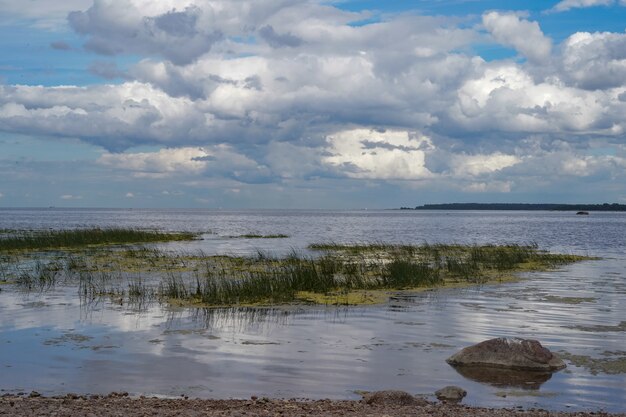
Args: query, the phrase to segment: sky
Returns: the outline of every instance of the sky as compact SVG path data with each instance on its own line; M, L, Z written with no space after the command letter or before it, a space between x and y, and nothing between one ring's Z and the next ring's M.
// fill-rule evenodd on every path
M24 0L0 0L0 207L326 208L339 209L388 208L447 202L626 203L626 0L501 1L459 0Z

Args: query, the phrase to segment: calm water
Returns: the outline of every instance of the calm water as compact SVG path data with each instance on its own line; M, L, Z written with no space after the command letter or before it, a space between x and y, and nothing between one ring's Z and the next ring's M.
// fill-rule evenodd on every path
M34 229L97 226L115 226L202 231L204 241L163 245L170 249L201 250L207 253L232 254L250 253L259 249L280 254L303 249L310 243L324 241L348 242L457 243L536 243L542 248L558 252L603 256L602 260L578 263L555 271L531 274L522 283L442 290L395 297L383 306L360 308L296 308L225 310L172 309L153 304L135 311L106 300L90 305L81 305L74 290L60 288L41 294L25 294L5 285L0 293L0 389L11 392L34 389L46 394L69 392L103 393L115 390L171 396L183 394L204 397L245 397L261 394L274 397L358 398L354 390L397 389L426 394L451 383L467 389L466 403L485 406L537 406L553 409L601 409L626 412L626 376L572 366L536 384L493 385L464 377L445 363L445 359L462 347L496 336L534 337L552 349L609 361L626 360L626 213L593 213L589 216L546 212L279 211L131 210L0 210L0 229ZM288 239L254 240L229 238L248 233L290 235Z

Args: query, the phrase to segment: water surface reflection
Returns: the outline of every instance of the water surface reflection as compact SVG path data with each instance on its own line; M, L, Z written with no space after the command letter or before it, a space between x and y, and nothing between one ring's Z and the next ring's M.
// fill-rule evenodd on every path
M191 243L206 251L247 252L257 244L279 252L320 240L416 242L416 236L427 241L487 243L536 241L541 247L564 251L606 256L603 260L574 264L557 271L530 274L526 280L512 284L398 294L386 305L364 308L306 307L296 306L256 309L174 309L154 302L135 305L119 304L113 299L100 299L82 304L74 288L55 288L43 293L23 293L4 285L0 294L0 388L11 392L35 389L46 394L65 392L105 393L115 391L176 396L182 394L205 397L246 397L253 395L279 397L358 398L354 390L400 389L415 393L431 393L446 385L460 385L468 391L467 403L486 406L517 406L625 411L626 379L624 374L593 373L584 367L572 366L547 378L500 378L481 374L460 374L444 360L462 347L494 337L508 336L536 338L552 350L594 357L625 357L626 271L624 216L592 216L587 220L547 214L447 216L443 214L293 213L286 215L243 213L175 213L143 212L141 225L164 225L173 230L214 230L205 241ZM115 211L107 217L77 211L57 224L88 224L90 219L137 225L137 215ZM290 234L289 239L261 243L221 237L252 232ZM8 223L3 216L0 227L11 228L28 223L56 225L53 215L36 218L28 212Z

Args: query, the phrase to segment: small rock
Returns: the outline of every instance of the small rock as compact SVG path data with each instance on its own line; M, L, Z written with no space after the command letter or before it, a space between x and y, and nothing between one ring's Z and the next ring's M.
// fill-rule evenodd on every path
M368 405L393 405L410 406L408 405L419 406L424 405L428 402L420 398L417 398L407 392L396 390L386 390L384 391L377 391L366 394L363 399Z
M461 402L464 397L466 396L467 392L463 389L459 387L455 386L447 386L435 392L436 398L443 402Z
M34 398L41 397L41 394L36 391L32 391L29 395L30 398Z

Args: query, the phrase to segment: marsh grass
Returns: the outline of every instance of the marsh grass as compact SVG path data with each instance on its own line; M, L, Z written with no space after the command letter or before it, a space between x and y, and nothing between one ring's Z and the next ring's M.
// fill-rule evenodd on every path
M0 236L0 251L23 250L35 250L84 247L90 245L110 245L189 240L195 238L194 234L186 232L178 232L174 233L149 230L143 230L127 228L92 228L88 229L57 230L39 231L16 231Z
M393 245L381 243L361 245L341 245L332 243L311 245L320 254L308 255L293 251L285 257L277 257L261 251L254 255L246 257L164 252L153 248L139 248L121 249L105 248L80 256L72 252L64 258L46 262L38 261L29 269L23 270L16 281L22 287L28 289L47 289L59 283L78 286L80 296L86 299L108 296L136 303L154 300L179 305L210 306L248 306L341 300L347 304L378 301L384 298L374 292L410 290L448 285L468 285L497 280L516 272L547 269L587 258L573 255L556 255L539 250L536 245L465 245Z
M553 255L540 250L535 245L479 246L445 245L389 245L377 243L365 245L318 244L310 247L326 252L320 257L310 257L294 252L282 259L272 257L262 252L251 258L220 258L219 265L214 264L195 274L193 280L186 280L183 274L169 278L166 284L161 286L159 293L162 298L182 303L220 306L272 304L315 299L311 294L345 294L356 291L401 290L440 286L449 283L482 283L516 271L548 269L558 265L586 259L575 255Z

